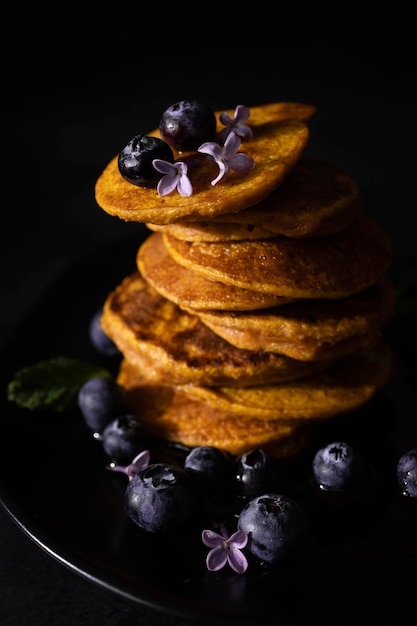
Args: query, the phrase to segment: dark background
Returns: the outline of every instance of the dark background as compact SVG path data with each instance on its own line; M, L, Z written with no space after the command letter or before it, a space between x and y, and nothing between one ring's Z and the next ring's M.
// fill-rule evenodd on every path
M301 101L315 104L319 110L311 122L311 139L306 152L332 161L352 174L360 185L364 211L376 219L391 236L395 254L406 260L416 257L416 94L415 43L416 20L256 21L248 17L246 21L187 22L187 34L181 37L181 21L151 29L91 40L74 34L71 40L56 43L42 37L29 43L17 38L0 52L3 108L1 128L2 164L2 225L0 230L1 304L0 350L13 339L26 312L40 300L50 284L84 254L143 233L143 225L127 224L104 213L94 201L94 183L103 168L134 134L155 128L164 109L175 101L187 98L203 99L216 109L278 101ZM127 602L97 587L60 565L37 546L0 510L0 623L5 626L95 624L117 625L146 624L181 624L179 620Z

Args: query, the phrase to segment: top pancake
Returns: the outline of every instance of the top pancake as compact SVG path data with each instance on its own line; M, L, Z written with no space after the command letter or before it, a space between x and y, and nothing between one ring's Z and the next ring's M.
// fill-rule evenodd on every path
M180 239L191 241L236 241L244 239L254 239L269 238L279 234L291 237L320 236L341 231L348 226L357 214L359 202L359 193L356 181L348 174L336 166L320 160L302 157L285 179L283 183L264 200L256 205L233 214L222 215L200 222L186 222L164 225L148 225L151 230L168 233Z
M178 152L173 149L175 160L186 161L194 193L189 197L183 197L176 190L166 196L159 196L156 189L137 186L126 181L121 175L118 168L118 154L113 158L97 180L95 190L96 201L103 210L126 221L146 222L153 224L168 224L183 220L196 220L236 212L259 203L281 184L298 160L308 142L309 132L306 122L317 110L313 105L293 103L272 103L251 108L248 123L254 133L252 139L241 143L240 151L254 159L255 165L252 171L245 175L238 174L230 170L215 187L210 182L217 176L218 166L208 157L197 152ZM221 110L216 115L218 132L224 127L219 120ZM157 128L148 135L161 136ZM229 115L233 116L234 110L228 110Z
M369 287L379 279L391 263L393 253L390 240L375 222L360 213L349 227L340 233L321 237L295 238L279 236L271 239L234 242L186 242L167 234L163 235L166 248L176 262L210 279L250 290L293 298L341 298L361 291Z

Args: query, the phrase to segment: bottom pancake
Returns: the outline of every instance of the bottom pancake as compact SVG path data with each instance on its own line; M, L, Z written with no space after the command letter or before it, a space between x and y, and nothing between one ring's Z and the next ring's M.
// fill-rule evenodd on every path
M146 430L155 438L190 447L209 445L227 451L233 455L238 456L249 450L260 447L273 456L284 457L295 455L309 446L311 440L310 429L294 424L256 418L242 418L220 408L207 405L199 398L191 398L185 389L180 386L173 387L149 384L133 366L123 360L117 381L126 389L130 411L137 415Z
M317 425L325 420L359 409L375 396L391 378L395 370L395 356L384 342L374 349L362 351L340 362L324 373L315 374L301 380L273 385L260 385L244 388L211 388L188 385L171 386L151 384L146 369L141 370L126 360L122 361L117 380L126 390L129 407L152 435L158 438L187 446L211 445L223 449L236 456L255 448L262 448L272 456L283 457L294 455L308 447Z

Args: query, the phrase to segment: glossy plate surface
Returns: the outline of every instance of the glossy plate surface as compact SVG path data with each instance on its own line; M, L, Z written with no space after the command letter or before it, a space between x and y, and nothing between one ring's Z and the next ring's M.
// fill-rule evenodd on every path
M169 538L142 533L127 517L122 506L124 476L106 471L106 460L99 443L92 438L77 410L63 414L24 411L8 403L2 393L0 452L1 494L3 504L17 523L41 548L83 577L129 599L202 624L401 624L415 616L415 600L417 552L417 503L400 495L395 482L395 466L400 453L417 446L417 421L415 417L416 346L415 317L391 328L390 337L399 356L399 370L387 389L359 414L347 416L321 433L317 443L348 437L368 450L377 470L378 486L375 498L349 503L329 503L307 488L297 493L311 516L313 541L303 558L268 569L253 562L245 575L235 575L228 567L218 573L208 573L204 565L207 550L200 540L200 529L185 528ZM138 241L123 241L112 250L101 251L75 265L56 282L34 310L29 312L2 359L3 389L19 367L47 358L61 355L107 364L90 346L87 324L108 293L128 273L133 272ZM26 477L12 468L23 458Z

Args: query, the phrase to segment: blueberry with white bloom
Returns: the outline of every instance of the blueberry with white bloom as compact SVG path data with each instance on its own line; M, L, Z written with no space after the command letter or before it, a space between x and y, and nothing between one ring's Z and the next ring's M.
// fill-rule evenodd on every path
M124 504L127 515L142 529L152 533L169 531L178 527L188 521L195 509L196 498L191 479L181 467L164 463L155 463L148 466L132 477L129 481L125 491Z
M417 448L409 450L402 455L398 461L396 471L396 475L399 486L403 495L406 496L417 498Z
M78 405L81 412L88 427L95 433L101 433L110 422L120 415L126 412L127 404L126 397L126 393L123 387L119 385L115 379L109 376L98 376L90 379L80 387L78 394Z
M112 461L121 464L127 464L142 450L150 445L150 436L145 430L142 424L135 415L127 413L123 413L106 425L101 435L101 440L103 448Z
M183 100L175 103L168 107L163 113L160 120L159 128L162 139L166 141L169 145L179 151L190 150L195 150L202 142L210 140L215 137L216 127L216 118L213 110L206 103L194 99L192 100Z
M303 509L297 501L283 494L266 493L251 500L242 510L238 519L238 529L244 531L248 536L248 549L255 557L267 563L272 563L298 555L307 542L309 535L309 527L307 517Z
M184 469L196 484L203 492L210 491L216 487L224 485L230 478L232 466L231 457L225 452L219 448L213 446L203 445L192 448L184 460Z
M90 321L89 328L89 335L92 344L98 352L106 356L113 357L118 357L122 355L120 351L112 339L106 334L101 325L101 319L103 311L102 307L95 312Z
M281 474L276 463L261 449L253 449L241 455L236 461L235 474L236 490L238 495L247 498L251 498L259 495L269 490L276 490L279 486L281 482Z
M161 159L168 162L174 162L174 157L173 152L168 144L160 138L139 134L132 138L120 152L118 158L118 166L120 174L129 182L138 186L155 188L162 175L152 165L153 159Z
M362 459L356 449L346 442L342 441L336 441L328 444L318 450L314 456L312 465L314 480L321 489L325 490L340 491L356 489L362 487L365 481L369 478L367 466Z

